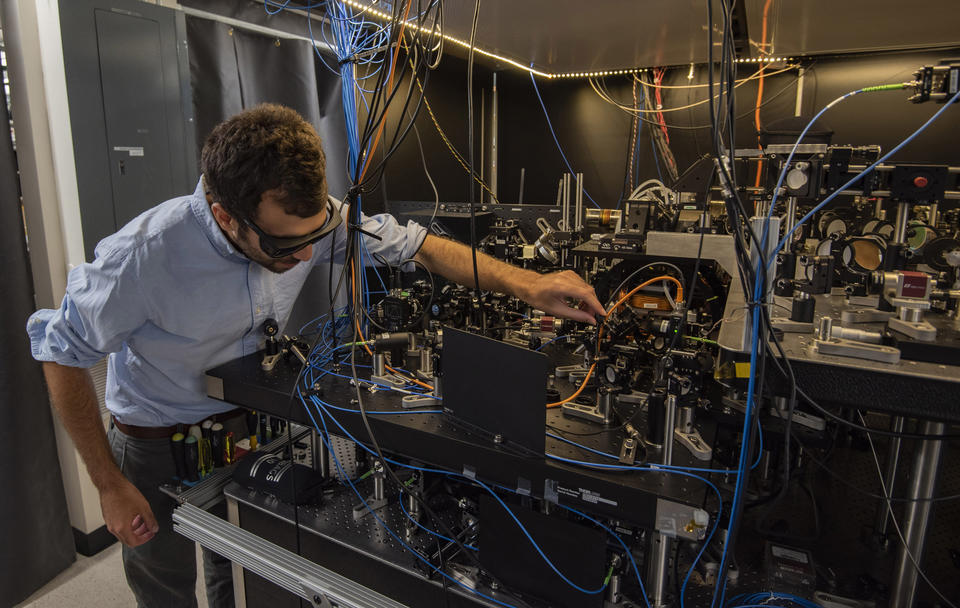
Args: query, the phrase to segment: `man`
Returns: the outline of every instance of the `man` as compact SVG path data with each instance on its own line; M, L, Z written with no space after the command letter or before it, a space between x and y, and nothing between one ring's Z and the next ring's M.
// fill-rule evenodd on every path
M70 272L65 298L58 310L38 310L27 323L34 357L43 362L52 402L78 449L99 494L106 527L122 541L125 575L141 607L196 606L193 544L171 530L172 501L156 489L174 476L169 439L179 426L217 417L228 425L243 419L228 405L205 396L204 370L260 349L264 321L270 317L284 325L312 266L343 257L347 243L346 208L328 199L322 145L312 127L293 110L275 105L262 105L232 117L215 128L202 148L200 184L192 195L173 199L145 212L97 245L95 260ZM480 255L478 262L482 288L512 294L549 313L591 323L603 310L591 287L570 271L541 275ZM464 245L432 236L413 222L401 227L389 214L362 218L363 229L382 239L364 238L369 260L378 255L393 264L413 256L432 271L462 283L473 283L471 251ZM208 603L212 606L233 605L228 562L205 552ZM109 355L106 402L114 421L107 437L100 419L95 392L86 368ZM568 299L580 300L582 309L569 307Z

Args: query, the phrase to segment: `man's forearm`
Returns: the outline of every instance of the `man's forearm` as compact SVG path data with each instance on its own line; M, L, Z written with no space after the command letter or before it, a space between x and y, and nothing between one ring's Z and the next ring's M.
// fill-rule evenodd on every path
M464 244L428 234L416 258L434 273L440 274L448 279L467 286L475 285L471 248ZM510 265L478 251L477 256L477 265L481 289L509 294L525 299L528 295L527 289L540 275L535 272Z
M70 435L82 459L95 486L101 491L113 485L122 475L113 458L105 432L93 383L89 373L86 369L69 367L50 362L44 362L43 367L52 402L62 423Z

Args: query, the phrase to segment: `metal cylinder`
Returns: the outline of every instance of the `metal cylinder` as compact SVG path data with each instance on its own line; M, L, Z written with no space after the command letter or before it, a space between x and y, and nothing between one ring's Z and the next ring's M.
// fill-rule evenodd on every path
M663 454L662 463L669 466L672 462L672 458L674 431L677 415L677 397L671 393L666 399L663 444Z
M419 350L420 355L419 370L426 375L433 375L433 362L432 353L429 348L425 347Z
M820 340L826 341L831 339L832 333L832 320L830 316L821 317L819 324L818 336Z
M373 494L374 499L381 500L385 498L385 481L384 477L382 473L376 472L373 476L374 485Z
M597 396L597 412L602 415L604 424L608 424L612 420L612 416L614 396L613 390L607 387L602 387L598 389Z
M662 441L664 433L664 412L666 397L666 391L661 388L656 388L650 392L647 401L647 425L645 438L647 443L656 447L662 446Z
M684 433L689 433L693 432L694 414L694 408L690 406L679 407L675 428Z
M407 371L414 372L418 371L421 358L420 350L416 349L410 350L408 349L405 353L405 366Z
M813 323L816 301L808 292L802 291L798 291L794 296L792 300L792 304L790 320L797 322L808 323Z
M583 173L576 173L576 189L575 208L576 212L575 225L575 229L578 230L582 229L583 225Z
M420 503L412 494L408 493L405 496L407 510L410 516L415 519L418 519L420 514Z
M850 340L875 344L881 344L883 337L881 332L875 332L853 328L849 328L833 326L831 329L831 337L834 338Z
M796 223L796 217L797 197L788 197L784 219L784 234L789 233ZM789 253L791 249L791 243L792 239L789 239L784 243L782 251Z
M918 323L922 321L923 317L923 312L921 309L905 307L901 307L899 310L899 316L902 321L913 323Z
M615 604L619 602L621 595L621 579L619 574L613 574L609 581L607 589L607 601Z
M671 538L659 532L654 532L651 536L651 545L649 554L651 558L648 573L648 591L652 608L667 608L667 597L668 565Z
M893 243L902 244L906 244L906 234L908 225L910 208L907 202L902 201L898 203Z
M891 595L890 608L911 608L914 604L918 575L917 570L907 552L907 548L918 564L922 564L928 523L933 503L927 500L906 503L903 520L903 530L905 545L900 548L894 573L895 579ZM924 440L914 464L912 479L908 495L912 499L932 499L935 490L943 444L942 440ZM928 421L923 423L921 433L926 434L943 434L946 429L945 423Z
M325 478L331 477L330 460L330 453L316 429L311 429L311 461L314 469L320 473ZM292 429L288 428L288 432L292 433Z
M489 177L489 187L492 192L489 195L488 203L492 205L496 202L495 198L498 191L498 152L499 150L498 127L499 120L498 103L497 74L495 71L492 76L491 109L491 113L489 163L488 173Z
M384 376L386 371L385 366L385 355L382 353L374 353L372 359L372 369L373 375L380 376Z

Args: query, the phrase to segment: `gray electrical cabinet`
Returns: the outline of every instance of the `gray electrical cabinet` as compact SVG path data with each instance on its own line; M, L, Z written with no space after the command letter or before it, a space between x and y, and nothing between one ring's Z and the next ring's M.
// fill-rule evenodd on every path
M184 17L181 11L131 0L70 0L59 5L69 108L77 174L84 245L87 259L92 260L95 245L141 212L166 199L193 192L198 174Z

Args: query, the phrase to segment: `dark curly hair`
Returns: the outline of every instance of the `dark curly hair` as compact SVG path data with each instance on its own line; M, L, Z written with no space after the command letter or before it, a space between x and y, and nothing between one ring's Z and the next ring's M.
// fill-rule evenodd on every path
M206 139L201 155L201 168L206 189L214 201L218 202L233 216L254 220L263 192L279 188L281 204L286 212L301 217L310 217L320 212L327 201L327 185L325 175L325 157L320 138L311 125L293 109L275 104L262 104L238 114L217 125Z

